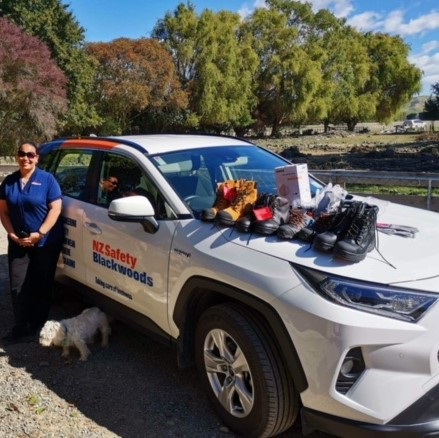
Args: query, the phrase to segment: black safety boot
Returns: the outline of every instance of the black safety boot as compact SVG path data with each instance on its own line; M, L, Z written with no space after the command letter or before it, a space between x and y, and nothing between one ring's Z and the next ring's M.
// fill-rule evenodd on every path
M235 229L240 232L244 233L253 231L255 222L262 219L267 220L273 218L273 213L270 206L274 201L275 195L263 193L259 195L251 211L246 215L238 219L235 224Z
M276 196L271 199L269 207L272 212L272 218L267 220L256 220L254 225L254 229L255 233L265 235L270 235L276 232L280 225L287 223L290 215L290 203L288 199L280 196Z
M317 218L302 228L295 234L294 238L301 240L305 242L311 243L317 234L322 233L330 228L331 224L336 213L335 212L325 213L320 214Z
M328 230L318 234L314 238L312 244L313 248L319 251L326 252L331 251L338 240L343 239L346 233L360 209L362 203L358 201L354 201L347 204L341 205L338 212L334 216L331 222L331 224Z
M370 205L363 203L361 210L356 216L350 227L345 234L344 237L335 244L333 252L333 256L350 262L358 262L362 260L366 257L366 254L374 249L376 241L376 229L377 217L379 209L378 206Z

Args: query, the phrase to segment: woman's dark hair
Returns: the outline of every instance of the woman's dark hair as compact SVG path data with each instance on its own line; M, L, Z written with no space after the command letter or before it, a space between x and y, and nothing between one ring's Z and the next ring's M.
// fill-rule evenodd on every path
M30 145L35 148L37 155L38 153L38 148L37 144L31 141L24 141L24 143L23 141L19 147L18 146L18 151L20 151L23 145L28 144L26 145Z

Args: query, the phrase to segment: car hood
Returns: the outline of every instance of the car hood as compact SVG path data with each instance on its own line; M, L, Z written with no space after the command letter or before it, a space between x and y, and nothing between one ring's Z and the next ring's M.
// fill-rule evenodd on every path
M255 234L244 234L228 228L220 229L224 237L235 244L285 260L295 264L346 277L415 289L439 293L439 214L429 211L401 205L369 197L363 201L379 206L378 223L405 225L415 227L419 230L413 238L396 235L390 235L377 231L377 244L375 249L367 255L365 259L357 263L350 263L332 257L331 253L324 253L313 250L309 243L305 243L298 240L281 240L275 236L263 236Z

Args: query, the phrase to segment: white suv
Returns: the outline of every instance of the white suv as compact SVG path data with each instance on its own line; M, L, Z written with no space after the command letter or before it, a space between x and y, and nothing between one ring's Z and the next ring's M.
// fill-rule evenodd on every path
M246 233L200 220L201 211L214 205L218 182L246 179L256 181L259 193L276 193L275 168L289 164L285 159L251 143L231 137L199 135L152 135L142 136L56 140L42 146L40 165L58 177L64 193L65 240L63 249L64 263L58 268L57 279L87 294L88 299L122 320L177 346L179 366L196 365L212 405L224 423L236 432L249 437L274 436L292 427L300 413L304 435L318 429L341 437L414 436L439 435L439 214L376 200L379 224L406 224L419 230L413 238L377 231L377 245L361 262L351 263L314 250L307 242ZM101 193L103 179L119 183L113 201ZM311 177L310 185L313 196L323 186Z

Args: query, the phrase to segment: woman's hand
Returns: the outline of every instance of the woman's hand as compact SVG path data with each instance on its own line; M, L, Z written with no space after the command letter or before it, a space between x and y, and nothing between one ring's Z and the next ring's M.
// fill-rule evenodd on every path
M20 244L20 241L23 240L19 238L14 232L12 232L8 233L8 235L9 239L15 242L16 243Z
M31 245L29 246L33 246L37 244L42 237L40 233L38 232L32 232L26 240L28 240Z
M24 238L20 238L14 233L9 233L9 238L13 241L19 245L23 247L32 247L36 245L41 238L41 237L40 233L36 232L32 232L29 236Z

